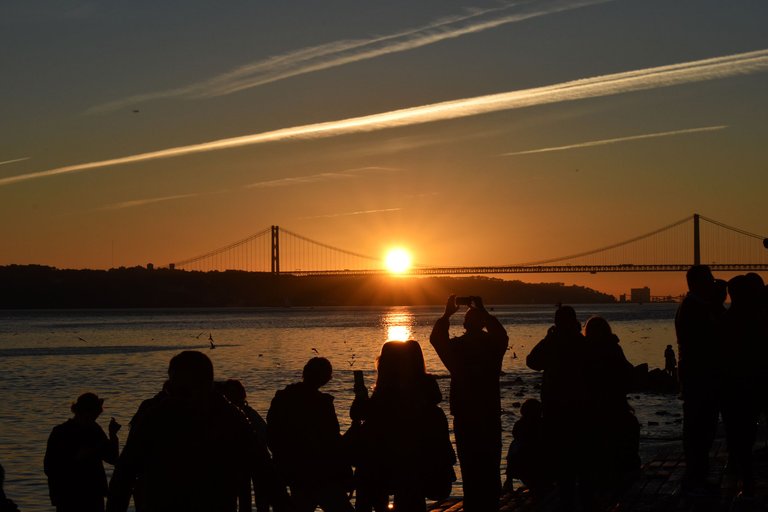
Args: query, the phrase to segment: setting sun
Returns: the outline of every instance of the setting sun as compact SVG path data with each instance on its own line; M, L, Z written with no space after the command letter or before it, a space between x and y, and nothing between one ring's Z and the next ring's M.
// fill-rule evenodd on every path
M385 258L385 266L388 271L395 274L400 274L408 271L411 266L411 256L409 252L402 248L395 248L388 251Z

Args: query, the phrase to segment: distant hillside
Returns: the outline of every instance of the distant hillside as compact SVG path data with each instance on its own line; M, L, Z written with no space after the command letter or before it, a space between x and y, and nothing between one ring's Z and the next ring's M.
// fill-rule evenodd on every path
M215 272L192 272L163 269L151 270L140 267L105 270L64 270L38 265L13 265L0 267L0 308L97 308L293 306L442 305L449 294L482 296L487 304L511 304L598 303L615 302L613 296L580 286L566 286L561 283L528 283L483 277L444 277L402 278L385 276L301 277L237 271Z

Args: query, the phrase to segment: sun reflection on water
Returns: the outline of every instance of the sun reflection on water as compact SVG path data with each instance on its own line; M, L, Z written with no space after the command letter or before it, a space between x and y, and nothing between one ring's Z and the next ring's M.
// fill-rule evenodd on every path
M409 311L394 311L386 313L382 319L382 323L387 332L387 341L406 341L413 338L413 327L415 320L414 315Z

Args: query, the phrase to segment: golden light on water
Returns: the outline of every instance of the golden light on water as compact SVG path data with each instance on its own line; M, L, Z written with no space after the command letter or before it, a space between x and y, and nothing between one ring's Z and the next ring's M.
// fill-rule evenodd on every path
M415 319L412 313L405 311L393 311L386 314L382 319L382 323L387 332L387 341L406 341L413 338L413 326Z
M411 329L407 326L398 325L396 326L389 326L387 330L387 341L406 341L411 339Z

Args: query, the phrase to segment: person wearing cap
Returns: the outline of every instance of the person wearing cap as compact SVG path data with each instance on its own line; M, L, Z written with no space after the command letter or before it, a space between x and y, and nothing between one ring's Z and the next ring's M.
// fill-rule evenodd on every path
M117 436L120 426L112 417L108 428L109 436L95 420L102 414L104 400L91 392L80 395L71 407L74 417L53 428L48 440L44 461L44 471L48 478L49 493L51 502L56 508L57 512L102 512L104 508L104 498L107 493L107 481L103 463L115 464L119 453L119 440Z
M469 306L463 324L466 331L462 336L449 338L450 317L459 310L455 295L448 298L444 313L436 322L430 336L430 342L450 374L451 378L449 403L452 415L458 455L462 475L464 496L464 510L468 512L494 511L498 510L501 491L501 412L499 379L503 358L508 346L509 337L499 320L486 310L480 297L468 297Z

